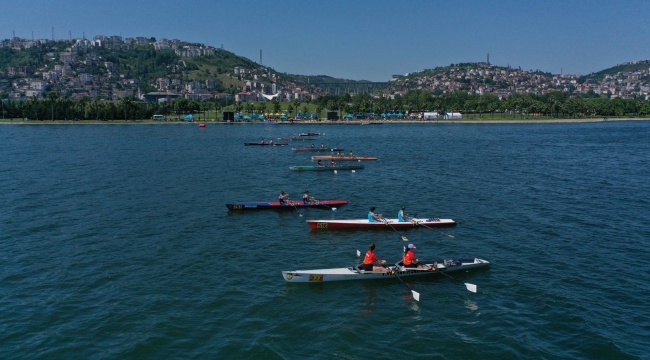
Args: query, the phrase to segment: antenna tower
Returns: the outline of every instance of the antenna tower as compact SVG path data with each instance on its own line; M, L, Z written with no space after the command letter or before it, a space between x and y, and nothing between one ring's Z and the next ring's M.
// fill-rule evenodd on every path
M488 53L487 53L487 63L489 67L490 63L490 59L489 61L490 54Z
M55 39L54 32L54 27L52 27L52 41L56 40Z
M263 64L262 59L262 49L260 49L260 65L262 65Z

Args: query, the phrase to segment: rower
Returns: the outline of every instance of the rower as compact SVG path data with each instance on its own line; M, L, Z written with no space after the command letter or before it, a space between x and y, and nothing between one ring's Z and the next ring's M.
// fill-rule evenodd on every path
M419 264L419 259L415 258L414 254L413 249L417 249L416 248L414 244L409 244L406 249L403 258L402 263L405 268L425 268Z
M337 165L334 159L332 159L331 162L331 166L337 166Z
M386 261L384 260L379 260L374 253L375 245L374 243L371 243L367 252L365 256L362 269L365 271L387 272L389 270L385 267Z
M292 139L295 140L297 138L295 134L293 134Z
M377 222L381 220L382 216L382 214L376 214L374 213L375 209L374 205L373 207L371 207L369 212L368 213L368 221L371 222Z
M353 152L351 151L350 150L349 157L353 158L354 156L353 157Z
M305 192L303 196L303 202L304 204L308 204L312 202L313 198L312 199L309 195L309 191L307 190L305 190Z
M260 144L264 144L264 139L262 138L260 142Z
M397 219L398 217L398 222L407 222L408 220L406 215L405 214L405 206L402 206L400 210L398 212Z
M318 160L317 165L315 166L320 167L324 167L324 163L323 165L322 160Z
M288 200L288 198L289 194L285 194L284 190L283 192L282 190L279 196L279 203L282 205L286 204L286 200Z
M315 146L312 142L311 147L313 150L315 147Z
M342 156L341 151L338 151L337 153L337 157L342 157L343 155Z
M270 140L269 144L272 145L273 145L273 139L270 139Z
M324 143L321 144L321 149L322 149L326 148L324 147Z

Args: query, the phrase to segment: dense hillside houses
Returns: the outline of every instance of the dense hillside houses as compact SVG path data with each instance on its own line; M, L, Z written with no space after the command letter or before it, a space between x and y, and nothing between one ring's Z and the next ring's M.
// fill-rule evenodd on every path
M170 97L145 96L149 93L165 93L195 101L214 100L228 100L236 102L263 101L263 94L278 94L277 100L286 102L312 100L332 93L310 82L308 77L300 78L286 74L280 74L269 68L221 49L201 44L175 39L97 35L92 38L62 39L57 40L14 38L0 41L0 97L15 100L43 99L49 91L70 99L97 98L103 101L118 101L127 97L141 101L168 101ZM503 100L514 94L543 95L558 91L573 96L647 100L650 94L650 60L619 64L614 68L585 76L565 74L553 74L537 70L495 66L485 62L453 64L399 76L395 75L384 85L364 90L373 98L393 98L413 90L428 91L434 96L461 91L474 95L492 94ZM353 95L365 88L354 88L344 91Z
M494 66L487 63L471 63L452 65L448 67L426 70L401 76L392 76L389 94L403 94L410 90L428 90L434 93L447 93L455 91L466 91L471 94L481 95L491 93L503 98L513 93L542 95L556 91L560 91L573 95L579 95L591 97L596 95L612 99L616 98L627 99L642 99L647 100L650 93L650 61L646 60L616 65L636 64L647 65L643 68L635 71L606 74L601 80L594 77L565 74L554 75L537 70L525 70Z

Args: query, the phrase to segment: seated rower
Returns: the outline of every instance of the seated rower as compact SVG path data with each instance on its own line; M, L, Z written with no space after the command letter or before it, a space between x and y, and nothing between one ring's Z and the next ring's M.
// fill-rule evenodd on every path
M376 214L374 213L375 209L374 205L373 207L371 207L369 212L368 213L368 221L371 222L379 222L381 219L382 221L382 214Z
M284 190L283 192L282 190L279 196L279 203L282 205L286 204L286 202L288 199L289 194L285 194Z
M260 142L260 144L264 144L264 139L262 138Z
M418 268L425 269L425 267L419 264L419 259L415 258L414 254L413 249L416 249L415 245L411 244L409 244L406 249L404 254L402 263L405 268Z
M324 167L324 163L323 165L322 160L318 160L317 165L315 166L320 167Z
M389 270L385 267L386 261L384 260L379 260L374 253L375 245L374 243L371 243L367 252L365 256L362 269L365 271L387 272Z
M398 217L398 222L408 222L408 219L406 215L405 214L405 206L402 206L400 210L398 212L397 219Z
M324 144L323 142L321 145L321 149L325 149Z
M337 166L336 162L334 162L336 161L332 159L331 162L331 164L329 165L333 166Z
M311 147L313 150L315 147L315 146L312 142Z
M314 199L309 196L309 192L310 191L306 190L303 196L303 202L304 204L308 204L312 203L313 200Z

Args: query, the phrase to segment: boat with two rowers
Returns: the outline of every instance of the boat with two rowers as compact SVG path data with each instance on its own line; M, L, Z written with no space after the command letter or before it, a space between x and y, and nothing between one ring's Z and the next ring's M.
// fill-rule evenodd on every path
M318 152L325 152L329 151L331 152L338 151L342 151L345 149L341 148L321 148L301 147L293 147L292 150L295 151L299 151Z
M328 171L349 170L357 170L364 169L364 165L338 165L328 166L308 165L303 166L290 166L289 169L296 171Z
M225 204L229 210L295 210L299 208L333 209L348 204L348 200L315 200L311 202L305 203L302 201L295 201L289 200L282 204L278 201L270 202L258 202L254 201L250 202L234 202Z
M317 156L312 156L311 159L314 160L325 160L348 161L368 161L377 160L377 158L376 157L364 156L353 156L323 155L319 155Z
M244 142L245 146L284 146L288 145L288 143L280 142Z
M386 266L386 271L363 271L363 265L352 267L306 270L300 270L282 271L283 278L288 282L326 282L356 280L386 279L399 277L433 275L442 274L485 267L489 267L490 263L486 260L475 258L466 258L462 259L442 260L426 262L422 262L423 267L417 268L408 268L397 264ZM476 288L473 284L473 291L468 285L468 290L476 293Z
M390 219L386 218L378 221L369 222L368 219L334 220L306 220L312 230L323 229L348 230L371 229L384 229L388 230L405 229L410 229L420 227L452 227L458 225L453 219L427 218L413 218L406 222L399 222L398 219Z

